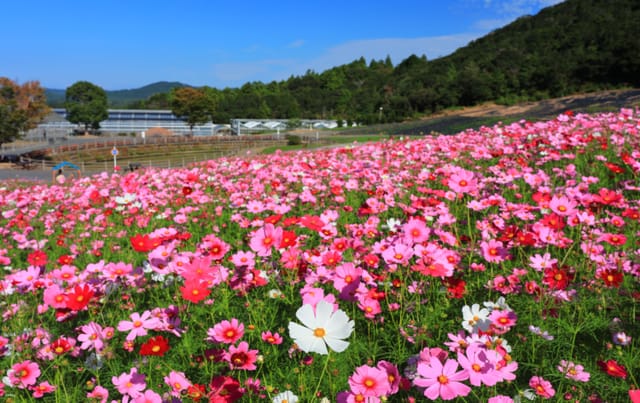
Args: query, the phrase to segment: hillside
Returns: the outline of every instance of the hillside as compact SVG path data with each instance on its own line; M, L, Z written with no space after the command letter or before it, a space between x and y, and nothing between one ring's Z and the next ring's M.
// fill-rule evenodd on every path
M432 114L455 107L465 107L490 102L507 105L603 90L640 87L640 0L567 0L556 5L543 9L536 15L523 17L472 42L446 57L430 60L424 55L412 55L394 66L391 59L366 61L362 56L350 63L332 68L320 73L309 70L304 76L292 76L285 81L265 83L249 82L238 88L210 89L209 95L215 104L214 120L224 122L236 117L288 119L304 118L331 119L368 125L403 121ZM111 107L155 108L167 106L166 96L148 100L151 94L169 90L181 83L157 83L137 90L109 91L108 96Z
M130 89L106 91L110 108L124 108L136 102L146 100L153 95L167 93L173 88L187 86L189 85L178 82L169 82L163 81L154 83L135 89ZM49 105L56 107L62 107L65 99L65 90L61 89L46 89L45 92Z

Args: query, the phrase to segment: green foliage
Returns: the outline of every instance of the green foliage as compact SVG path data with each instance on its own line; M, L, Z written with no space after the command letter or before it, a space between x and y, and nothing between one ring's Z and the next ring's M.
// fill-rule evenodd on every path
M70 122L84 125L85 133L90 128L95 129L99 129L99 123L108 118L108 109L106 92L101 87L86 81L79 81L66 89L65 102L65 106L67 113L67 120Z
M632 39L640 37L640 7L636 0L567 0L559 4L544 9L534 16L526 16L471 43L448 56L428 61L426 55L411 55L394 67L390 59L366 61L362 56L347 64L335 67L320 73L310 70L300 76L292 76L283 82L249 82L239 88L216 90L216 105L215 121L222 122L235 118L279 118L344 119L362 124L402 121L419 114L432 113L455 106L466 106L494 100L509 105L517 102L569 95L573 93L614 88L640 86L640 41ZM163 82L137 89L109 92L109 103L116 106L116 99L128 100L127 105L137 108L166 108L167 98L153 98L158 94L183 85ZM380 107L384 109L383 116L377 115Z
M214 111L216 102L214 93L203 88L199 89L190 87L181 87L173 90L170 95L170 102L172 113L176 116L185 120L192 130L194 126L206 123L212 119L212 115Z
M302 140L300 136L297 135L287 134L285 137L287 141L287 145L291 146L298 145L302 144Z
M17 84L5 77L0 77L0 145L7 142L10 142L20 137L22 131L35 127L49 111L45 101L44 90L37 81L27 82L22 85Z

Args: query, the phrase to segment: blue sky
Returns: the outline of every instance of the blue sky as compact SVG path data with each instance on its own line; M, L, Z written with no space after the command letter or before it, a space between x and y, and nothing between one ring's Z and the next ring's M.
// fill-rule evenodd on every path
M384 59L388 54L395 66L412 54L425 55L429 60L444 56L497 28L502 27L522 15L535 14L542 8L558 3L562 0L327 0L323 1L301 0L294 1L194 0L173 1L163 0L60 0L54 1L22 0L4 2L0 32L3 42L0 53L0 75L19 82L38 80L44 87L63 89L80 80L89 81L108 90L136 88L158 81L176 81L196 86L206 85L217 88L238 87L253 81L269 82L285 80L292 75L303 75L308 69L319 73L362 57L368 61Z

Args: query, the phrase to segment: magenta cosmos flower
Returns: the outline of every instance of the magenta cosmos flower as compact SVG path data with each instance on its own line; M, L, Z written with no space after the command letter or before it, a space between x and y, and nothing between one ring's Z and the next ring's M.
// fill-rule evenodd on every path
M235 318L232 318L231 321L225 320L215 325L207 331L208 339L206 340L220 343L233 344L241 338L244 334L244 325Z
M8 374L9 379L11 384L21 389L25 389L29 386L35 385L37 378L41 373L38 364L28 360L22 362L14 364Z
M390 391L390 386L387 372L381 369L364 365L357 368L354 374L349 377L349 383L352 393L356 395L361 395L367 397L379 397L386 396Z
M468 374L466 370L456 372L458 368L458 361L451 359L447 359L444 364L437 357L430 357L428 361L423 361L419 362L417 367L418 377L412 381L415 385L425 388L424 392L424 396L434 401L439 397L445 400L451 400L460 396L467 396L470 392L472 388L461 382L469 378Z

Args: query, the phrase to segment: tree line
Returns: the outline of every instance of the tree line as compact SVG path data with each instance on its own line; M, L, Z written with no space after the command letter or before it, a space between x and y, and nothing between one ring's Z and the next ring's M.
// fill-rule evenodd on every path
M390 58L366 61L362 56L350 63L332 68L320 73L310 70L303 75L269 83L249 82L238 88L181 87L129 104L130 109L171 109L176 116L184 118L191 127L209 121L225 123L234 118L283 119L316 118L368 124L401 121L455 106L468 106L488 101L506 104L563 96L581 92L624 87L640 87L640 2L636 0L567 0L559 4L544 9L534 16L526 16L471 43L448 56L432 60L423 55L412 55L394 66ZM86 129L95 128L105 117L107 102L104 90L90 83L80 81L67 89L65 103L70 121L84 124ZM25 129L25 125L13 124L14 128ZM0 113L6 113L4 102Z
M206 87L197 89L210 98L213 121L225 122L232 118L328 118L362 123L395 122L456 106L468 106L488 101L507 104L606 89L640 86L640 3L636 0L568 0L555 6L543 9L536 16L526 16L471 43L448 56L429 61L425 55L412 55L394 66L391 59L366 61L362 56L350 63L318 73L310 70L301 76L293 76L283 81L266 83L250 82L239 88L218 89ZM155 95L130 106L137 108L170 108L173 93Z

